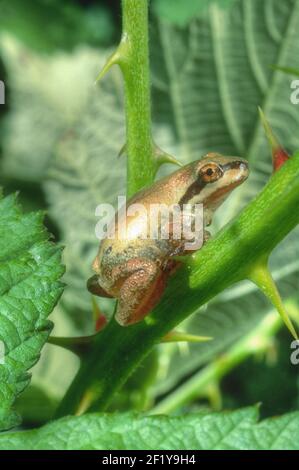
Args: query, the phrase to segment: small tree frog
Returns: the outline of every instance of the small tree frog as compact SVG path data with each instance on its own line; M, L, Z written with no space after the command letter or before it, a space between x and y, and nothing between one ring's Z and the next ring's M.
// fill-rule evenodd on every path
M130 233L130 237L124 238L118 236L124 222L124 217L116 218L115 229L115 235L113 239L107 237L102 240L98 253L93 264L93 268L96 274L89 279L88 288L91 293L104 297L113 297L119 300L117 307L116 319L121 325L126 326L138 322L144 318L159 301L165 288L167 279L170 275L180 264L173 257L185 254L185 240L174 239L172 227L170 222L168 239L141 238L140 234L149 230L149 221L139 216L131 215L125 217L126 227L126 233ZM128 201L127 207L133 204L141 204L148 210L152 204L161 204L182 206L186 204L203 204L204 225L209 226L212 220L213 213L233 190L247 179L249 173L247 160L236 157L225 157L216 153L209 153L204 157L185 166L156 182L150 187L140 191Z

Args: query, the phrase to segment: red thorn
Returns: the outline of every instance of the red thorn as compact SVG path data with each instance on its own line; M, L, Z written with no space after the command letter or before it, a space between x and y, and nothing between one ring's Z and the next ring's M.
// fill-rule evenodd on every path
M261 120L263 124L266 135L272 152L273 168L274 172L278 171L279 169L290 157L286 151L281 145L274 133L261 108L259 108L259 112Z
M280 147L276 149L273 149L272 153L273 159L273 164L274 172L278 171L283 164L290 158L286 151L281 147Z
M107 320L105 316L103 315L102 315L97 318L95 326L95 331L98 332L102 330L106 325L107 324Z
M95 331L98 332L102 330L106 325L107 324L107 320L99 308L94 298L92 298L93 315L95 323Z

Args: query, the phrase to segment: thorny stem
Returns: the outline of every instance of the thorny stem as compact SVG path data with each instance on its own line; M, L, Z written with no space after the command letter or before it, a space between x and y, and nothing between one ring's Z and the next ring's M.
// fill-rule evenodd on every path
M120 58L120 65L124 76L125 92L126 125L127 131L127 192L129 197L143 187L151 184L154 178L155 172L155 163L153 151L153 146L151 130L151 113L149 59L148 30L148 0L122 0L123 18L123 29L122 42L126 47L126 51L124 59Z

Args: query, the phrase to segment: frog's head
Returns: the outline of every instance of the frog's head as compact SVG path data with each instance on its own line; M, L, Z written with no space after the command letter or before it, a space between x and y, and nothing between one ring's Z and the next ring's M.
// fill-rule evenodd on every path
M189 204L202 203L205 209L213 213L221 203L225 200L232 190L244 182L247 178L249 174L248 164L246 160L238 157L225 157L217 153L208 153L205 157L198 161L193 162L189 168L189 178L188 187L179 203Z

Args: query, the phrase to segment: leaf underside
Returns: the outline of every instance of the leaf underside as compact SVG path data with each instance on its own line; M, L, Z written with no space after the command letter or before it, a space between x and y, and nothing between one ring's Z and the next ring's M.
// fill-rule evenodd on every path
M100 414L92 414L79 417L67 417L49 424L37 430L14 433L0 436L0 449L13 450L31 449L68 450L105 450L109 449L120 450L172 450L247 449L253 450L286 449L298 449L299 435L299 413L295 412L276 418L268 419L258 423L258 408L247 408L232 412L212 413L205 411L194 414L176 417L156 416L148 417L130 413L114 415Z

